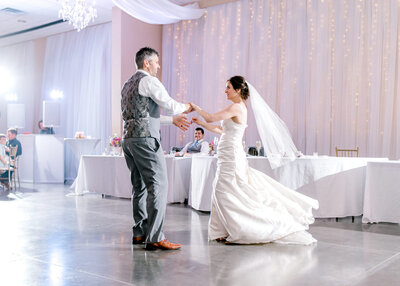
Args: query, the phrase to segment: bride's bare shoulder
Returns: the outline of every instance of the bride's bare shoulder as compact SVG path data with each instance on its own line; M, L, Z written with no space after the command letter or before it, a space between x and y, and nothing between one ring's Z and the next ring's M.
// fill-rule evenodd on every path
M242 109L242 108L240 103L233 103L229 106L228 107L229 109L238 110L238 111Z

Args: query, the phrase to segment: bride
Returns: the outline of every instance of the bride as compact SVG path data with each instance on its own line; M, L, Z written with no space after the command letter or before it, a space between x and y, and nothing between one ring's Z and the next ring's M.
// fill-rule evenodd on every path
M247 112L246 101L248 97L257 96L265 103L255 89L240 76L234 76L227 81L225 91L228 100L232 101L232 105L212 115L191 102L192 107L205 121L195 118L191 120L210 131L221 134L218 149L218 155L217 172L214 184L211 213L208 230L209 239L230 243L247 244L272 242L287 244L299 244L308 245L317 241L306 231L314 221L311 208L318 209L318 201L301 194L286 187L269 177L265 174L249 167L242 144L242 138L247 125ZM209 124L222 120L222 126ZM265 132L257 124L259 133ZM272 110L263 112L271 112L277 116ZM274 122L264 122L269 125ZM254 114L256 109L253 104Z

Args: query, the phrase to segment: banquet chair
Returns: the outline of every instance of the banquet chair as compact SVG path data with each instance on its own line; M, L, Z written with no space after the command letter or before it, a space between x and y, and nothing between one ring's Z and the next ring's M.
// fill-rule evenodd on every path
M256 148L257 147L249 147L248 151L248 155L253 156L258 156L258 152Z
M335 147L336 153L336 157L358 157L359 153L359 147L357 147L354 149L341 149L337 147ZM352 216L352 222L354 222L354 216ZM338 221L338 218L336 218L336 221Z
M18 170L19 157L17 155L18 146L13 147L9 146L10 151L9 152L8 171L8 182L10 190L12 190L14 184L14 189L16 189L16 177L18 177L18 187L20 187L19 177ZM12 176L11 172L13 172Z
M358 157L359 151L359 147L357 147L354 149L341 149L337 147L335 147L336 153L336 157Z

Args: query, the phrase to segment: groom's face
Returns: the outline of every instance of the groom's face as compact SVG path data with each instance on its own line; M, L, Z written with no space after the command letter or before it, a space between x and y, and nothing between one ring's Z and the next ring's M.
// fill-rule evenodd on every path
M155 53L148 62L148 71L150 75L155 76L156 76L159 68L160 68L159 62L159 58Z
M194 137L195 140L197 141L201 140L204 136L200 130L195 130Z

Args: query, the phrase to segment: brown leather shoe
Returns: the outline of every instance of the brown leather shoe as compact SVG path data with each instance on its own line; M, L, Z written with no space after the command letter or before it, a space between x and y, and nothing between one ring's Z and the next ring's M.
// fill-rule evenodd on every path
M141 237L132 237L132 244L141 244L145 242L145 237L143 236L139 236Z
M165 250L176 250L181 248L181 246L182 245L169 242L167 239L165 239L161 241L156 243L147 243L145 247L146 250L154 250L158 249Z

